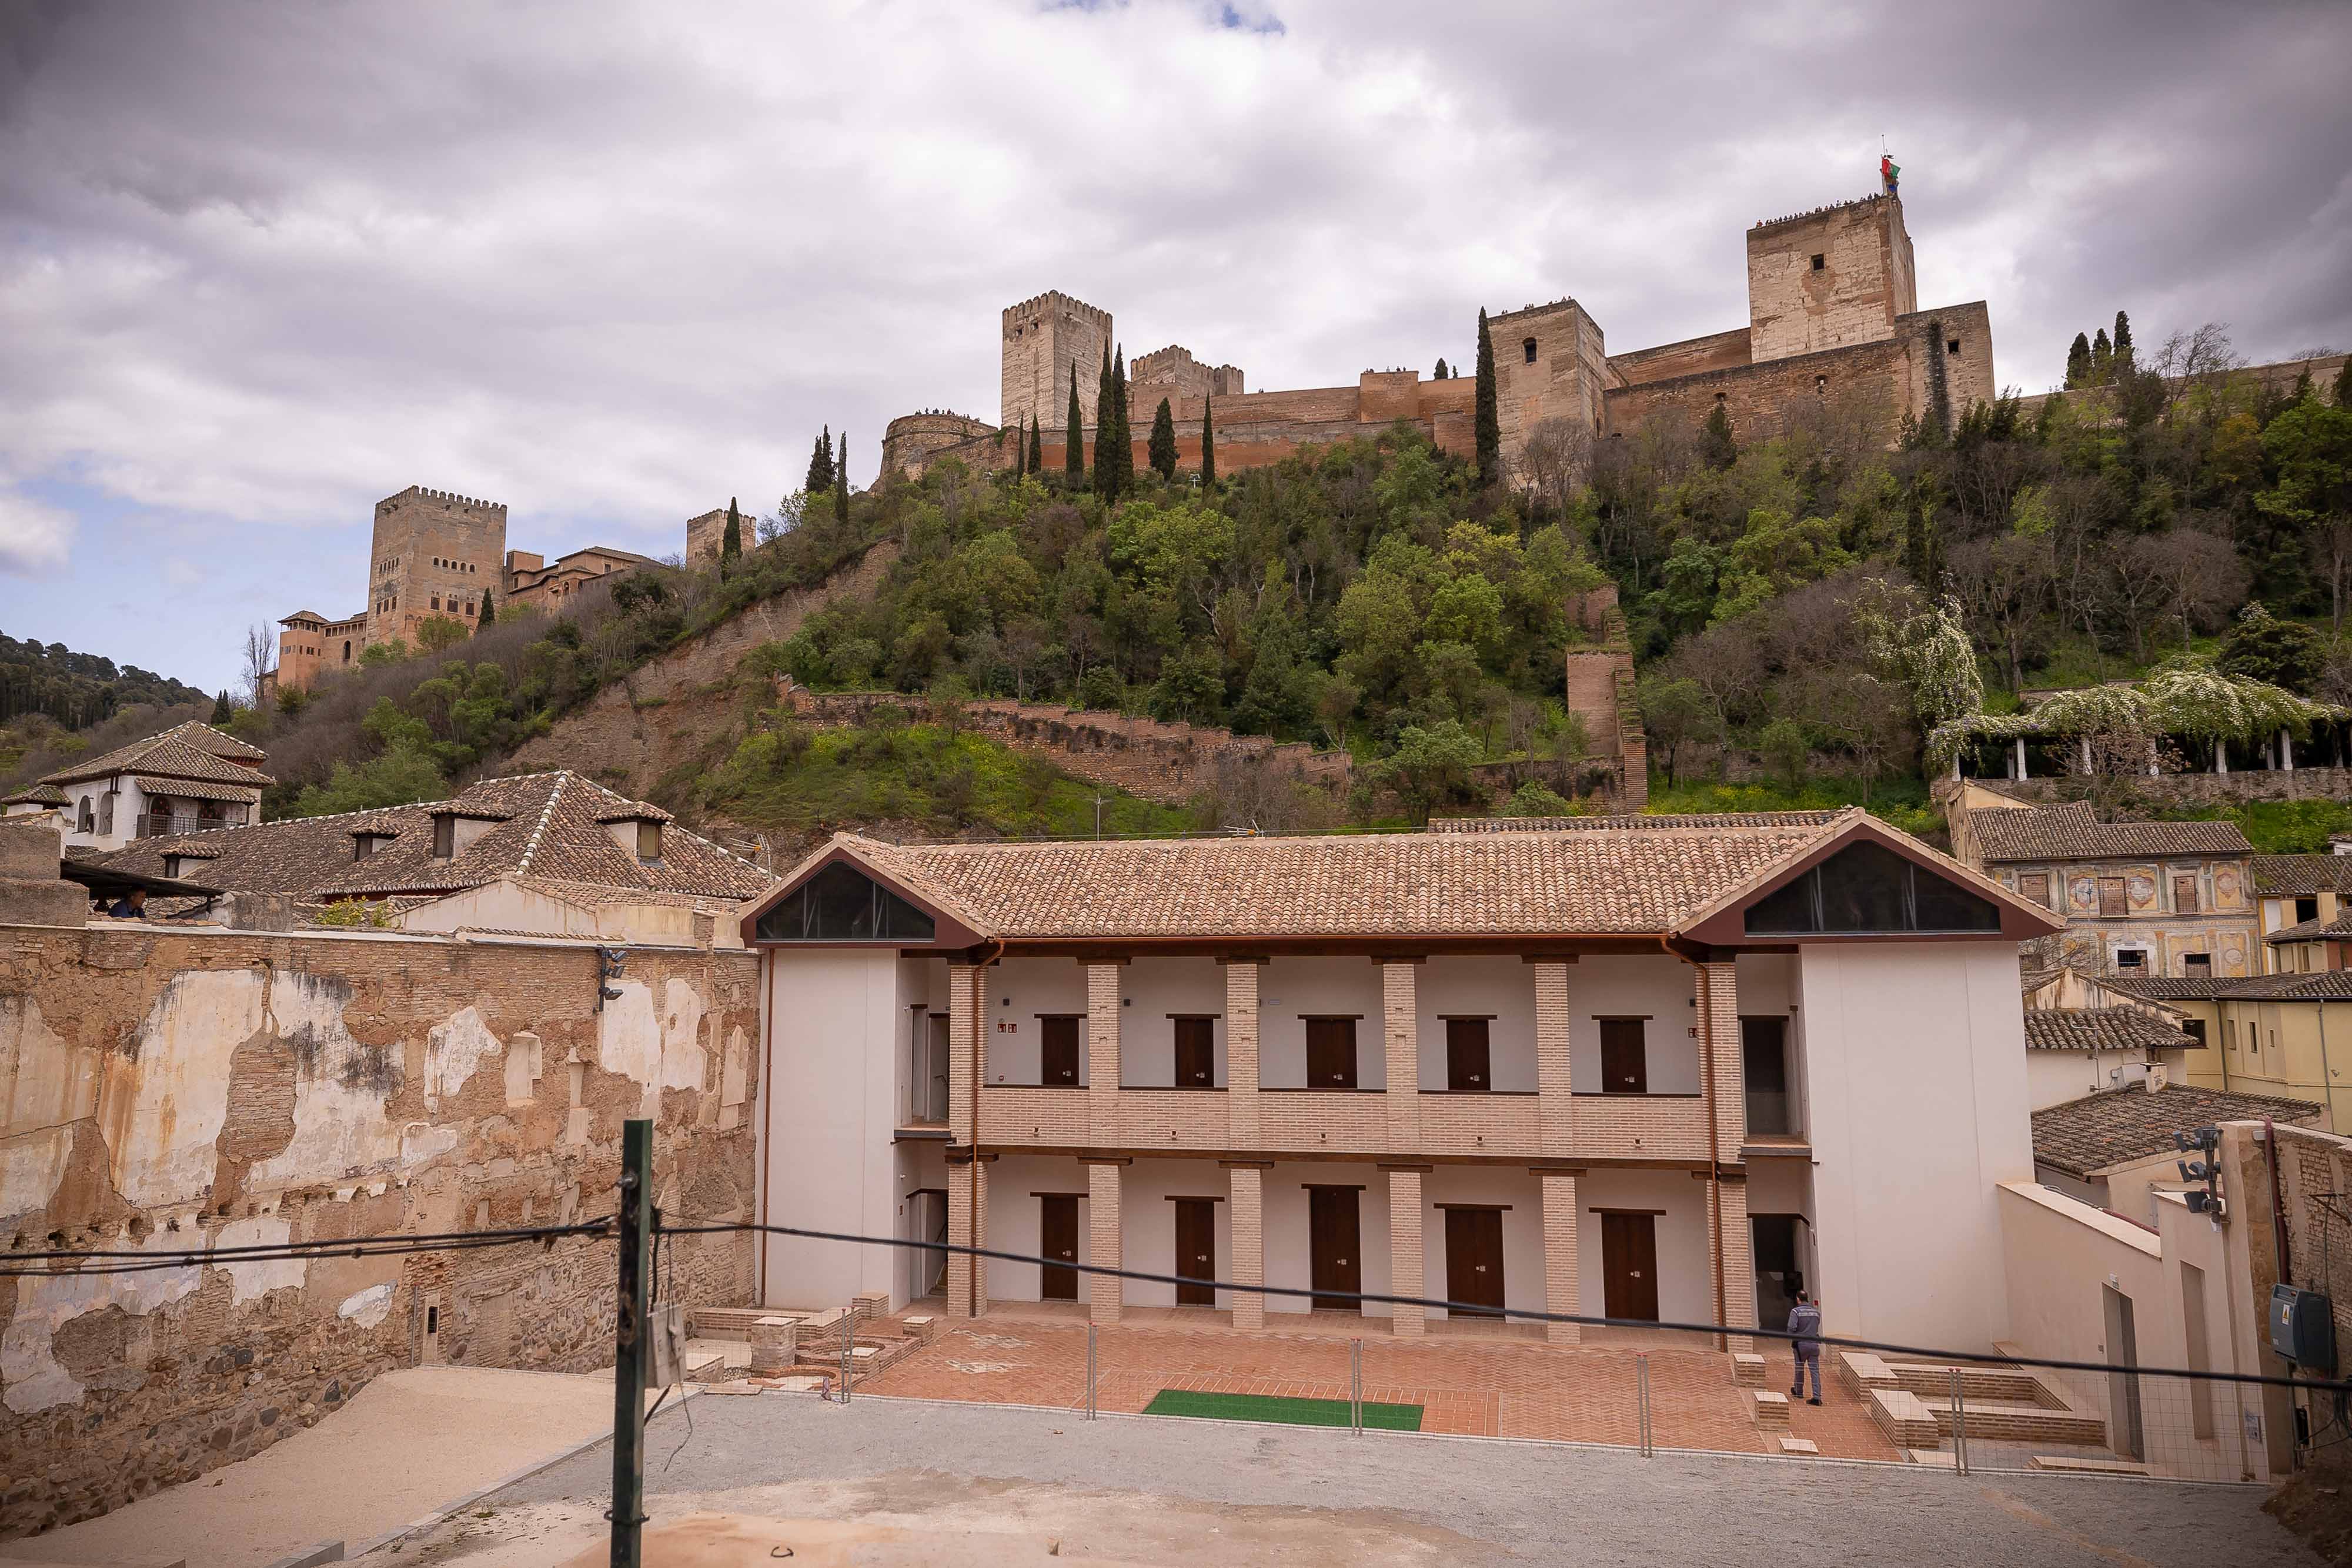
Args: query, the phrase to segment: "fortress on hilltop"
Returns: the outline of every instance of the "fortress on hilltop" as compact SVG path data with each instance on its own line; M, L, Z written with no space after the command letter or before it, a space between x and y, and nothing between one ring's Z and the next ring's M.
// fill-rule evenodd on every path
M1719 404L1743 443L1835 414L1893 442L1906 415L1925 420L1939 408L1953 417L1996 394L1990 316L1982 300L1918 308L1912 245L1898 196L1888 193L1757 224L1746 235L1748 322L1724 332L1612 356L1601 326L1573 298L1490 314L1503 455L1515 477L1525 477L1530 444L1558 438L1571 449L1664 421L1696 427ZM1181 465L1197 468L1204 404L1213 412L1218 465L1226 471L1272 463L1309 443L1345 439L1403 419L1448 452L1473 454L1475 381L1469 374L1429 381L1414 371L1363 371L1353 385L1250 392L1240 367L1202 363L1190 350L1173 344L1129 361L1129 424L1139 470L1159 399L1171 401ZM1105 348L1117 343L1110 312L1051 290L1003 311L999 423L953 415L909 414L888 426L882 471L912 476L944 456L983 468L1013 468L1019 459L1012 434L1037 421L1045 467L1064 466L1073 371L1087 444Z

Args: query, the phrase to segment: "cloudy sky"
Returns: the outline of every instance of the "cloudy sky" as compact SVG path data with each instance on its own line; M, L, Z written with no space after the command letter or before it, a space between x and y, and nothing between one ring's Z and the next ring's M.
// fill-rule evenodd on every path
M2352 8L2335 0L1961 5L1754 0L1736 5L1272 0L1056 5L1029 0L869 0L863 4L265 4L19 0L0 9L0 627L216 686L232 682L242 628L302 608L344 615L362 603L371 504L412 483L507 502L509 547L552 553L593 542L668 555L687 517L735 497L764 511L800 477L820 423L851 433L856 479L870 482L887 419L926 406L996 416L998 310L1050 287L1110 309L1130 355L1171 342L1244 366L1254 388L1336 384L1365 369L1468 357L1476 310L1576 295L1622 351L1742 323L1748 224L1871 191L1882 134L1900 163L1923 304L1988 299L2001 380L2036 391L2058 375L2068 339L2127 308L2141 342L2214 319L2256 360L2352 342Z

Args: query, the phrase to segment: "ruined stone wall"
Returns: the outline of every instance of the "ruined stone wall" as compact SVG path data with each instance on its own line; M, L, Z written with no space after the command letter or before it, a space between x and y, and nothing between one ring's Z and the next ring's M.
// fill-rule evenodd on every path
M508 944L368 933L282 935L125 925L0 927L0 1245L16 1254L47 1249L187 1251L318 1239L560 1224L612 1214L623 1120L656 1116L656 1202L676 1216L749 1217L753 1195L756 961L740 952L631 947L616 998L597 1010L598 959L589 945ZM431 1361L585 1372L611 1363L614 1257L609 1240L571 1239L492 1250L179 1266L128 1275L56 1272L0 1279L0 1538L85 1518L250 1454L333 1410L378 1371ZM749 1301L751 1249L736 1237L678 1239L663 1260L663 1294L689 1302Z

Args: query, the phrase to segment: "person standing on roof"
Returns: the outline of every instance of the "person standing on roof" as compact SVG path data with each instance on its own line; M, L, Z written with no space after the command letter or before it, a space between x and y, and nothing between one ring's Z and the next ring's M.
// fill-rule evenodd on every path
M1818 1338L1822 1325L1822 1313L1807 1291L1800 1290L1787 1322L1787 1332L1792 1335L1793 1358L1791 1400L1801 1397L1807 1369L1810 1365L1812 1394L1807 1403L1817 1406L1822 1404L1820 1359L1822 1346Z

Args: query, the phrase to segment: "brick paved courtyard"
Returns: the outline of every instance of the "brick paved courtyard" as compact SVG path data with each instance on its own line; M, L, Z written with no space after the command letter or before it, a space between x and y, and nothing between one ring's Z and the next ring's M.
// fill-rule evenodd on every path
M1319 1313L1297 1326L1252 1333L1225 1327L1219 1312L1129 1308L1127 1322L1098 1330L1097 1403L1101 1411L1139 1413L1162 1388L1347 1400L1349 1395L1349 1341L1361 1338L1364 1400L1422 1406L1423 1432L1637 1445L1637 1354L1648 1355L1654 1447L1776 1455L1780 1433L1758 1430L1725 1354L1666 1335L1595 1332L1604 1343L1553 1347L1521 1326L1436 1322L1421 1341L1391 1339L1382 1320ZM1076 1408L1084 1404L1087 1334L1082 1311L1024 1304L999 1308L979 1321L948 1322L933 1343L858 1385L859 1392L878 1396ZM1824 1457L1898 1461L1901 1457L1850 1392L1825 1378L1822 1408L1795 1404L1788 1434L1814 1441ZM1766 1343L1767 1387L1787 1387L1789 1354Z

